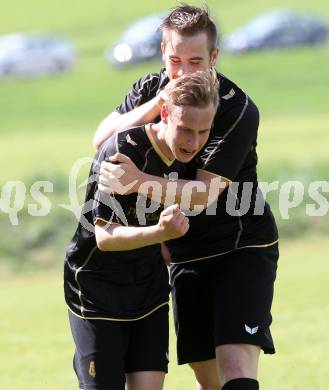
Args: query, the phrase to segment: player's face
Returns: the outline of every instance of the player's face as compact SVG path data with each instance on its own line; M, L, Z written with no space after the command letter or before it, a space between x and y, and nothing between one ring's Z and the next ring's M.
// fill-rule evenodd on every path
M211 53L209 51L208 38L206 33L201 33L191 36L183 36L174 31L166 31L164 34L164 41L161 45L163 62L164 60L167 73L170 80L177 78L185 74L189 74L199 70L204 71L215 65L218 55L218 49L213 49Z
M191 161L207 142L215 113L215 109L211 103L207 108L200 108L188 106L182 107L175 107L165 120L167 127L165 135L166 142L174 157L179 161L185 163Z

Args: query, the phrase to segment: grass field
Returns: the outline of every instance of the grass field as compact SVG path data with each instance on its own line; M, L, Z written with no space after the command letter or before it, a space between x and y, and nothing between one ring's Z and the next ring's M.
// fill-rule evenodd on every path
M273 331L276 342L277 354L273 356L263 355L261 358L260 375L263 390L327 390L327 379L329 375L328 351L329 347L327 332L329 317L328 295L329 291L328 284L329 264L327 260L329 244L316 238L281 243L281 257L273 313L274 318ZM72 390L77 388L71 364L73 346L66 318L66 310L62 294L62 270L51 273L30 273L18 277L0 278L1 299L0 310L1 314L0 329L0 389L5 390ZM192 372L186 366L178 367L175 362L174 332L172 328L170 356L171 356L170 372L167 378L165 390L189 390L194 388Z
M55 4L49 0L29 0L23 10L14 2L6 2L3 7L3 22L0 27L0 32L47 30L61 32L73 39L78 49L78 59L74 71L62 76L37 80L0 80L0 102L1 112L0 123L2 152L0 156L0 165L7 168L0 171L0 184L10 180L26 180L33 174L43 176L52 172L66 175L72 164L78 157L94 154L91 145L92 136L100 120L120 102L138 76L159 69L161 63L148 63L122 71L110 67L105 61L103 52L106 46L115 41L122 30L129 22L140 15L166 10L178 2L166 0L142 4L126 0L126 7L115 7L104 0L97 0L91 3L65 2L61 0ZM260 144L260 167L268 175L271 168L279 161L285 169L298 164L301 171L306 166L328 165L326 145L329 141L327 102L327 86L329 82L329 74L326 69L329 58L329 45L317 48L302 48L239 56L222 55L217 68L244 88L257 103L261 111ZM233 2L224 0L219 3L212 0L208 3L223 32L230 31L256 14L277 7L288 6L297 7L293 1L272 0L261 5L255 0ZM329 18L329 11L326 0L300 0L298 7ZM61 18L64 11L67 17ZM195 0L195 4L204 3Z
M62 259L76 222L59 204L68 202L68 176L73 163L81 157L94 155L91 142L97 123L119 103L132 84L140 75L160 69L161 63L148 63L120 72L106 64L103 53L105 47L116 40L122 30L134 19L147 13L163 11L175 5L176 1L139 2L128 0L121 6L106 0L96 0L92 2L37 0L26 0L23 6L16 0L1 5L0 34L16 31L39 31L48 30L65 34L74 40L78 49L78 59L74 71L58 77L35 80L0 80L0 130L1 134L0 173L0 195L5 182L21 180L28 190L36 180L51 180L54 184L54 192L51 196L52 208L48 218L32 218L27 215L28 197L19 216L20 226L10 226L8 215L2 212L0 199L0 390L72 390L77 387L71 365L73 347L66 319L66 310L62 294ZM302 48L241 56L222 55L218 65L219 70L236 82L255 100L261 111L258 152L260 179L267 181L301 180L305 185L316 180L328 180L329 162L328 152L329 138L328 123L329 45L317 48ZM272 203L283 237L279 274L276 292L273 331L276 340L278 355L261 357L260 376L263 390L327 390L329 373L327 328L329 319L328 284L329 264L327 260L329 217L309 218L305 216L305 200L289 221L283 221L278 213L277 198L273 196ZM228 32L263 11L282 6L305 9L329 19L328 0L271 0L261 3L255 0L208 0L208 4L222 31ZM192 374L187 367L177 367L175 363L174 336L171 342L171 365L165 390L189 390L194 388ZM200 5L204 1L192 1ZM300 237L293 240L286 237Z

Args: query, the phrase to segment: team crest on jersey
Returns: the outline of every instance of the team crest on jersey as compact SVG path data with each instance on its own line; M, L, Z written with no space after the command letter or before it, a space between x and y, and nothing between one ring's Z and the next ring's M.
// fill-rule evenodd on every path
M89 365L89 370L88 372L90 377L94 379L95 379L96 375L95 362L93 361L91 361Z
M127 143L131 144L133 146L137 146L137 144L131 137L129 133L126 135L126 139Z

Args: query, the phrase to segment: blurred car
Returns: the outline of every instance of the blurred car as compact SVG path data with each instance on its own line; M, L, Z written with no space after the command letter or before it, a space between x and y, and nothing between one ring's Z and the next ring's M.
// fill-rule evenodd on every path
M223 37L223 51L237 53L254 50L289 47L293 46L322 44L326 41L328 34L328 26L326 22L319 18L310 14L288 9L280 9L262 15L255 18L250 23Z
M161 59L161 51L160 46L162 39L162 32L158 30L164 16L164 15L153 14L142 18L135 22L129 27L126 30L116 44L106 50L105 55L107 60L112 64L119 67L149 60L156 59Z
M63 72L71 68L75 59L75 52L73 44L67 39L63 37L51 34L21 33L15 33L6 35L0 37L0 77L17 76L23 77L28 76L34 76L45 75Z

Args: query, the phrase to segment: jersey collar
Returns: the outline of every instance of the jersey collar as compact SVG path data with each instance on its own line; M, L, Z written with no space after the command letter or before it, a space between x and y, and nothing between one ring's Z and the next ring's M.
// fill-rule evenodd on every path
M145 127L145 131L153 148L157 154L160 158L168 167L172 165L175 160L175 158L174 158L171 160L161 151L155 140L151 130L151 125L153 124L146 124Z

